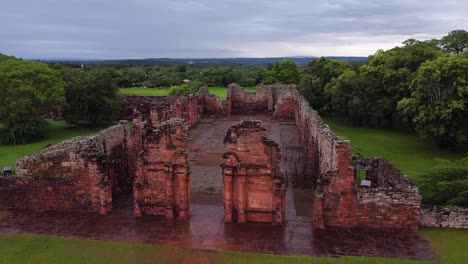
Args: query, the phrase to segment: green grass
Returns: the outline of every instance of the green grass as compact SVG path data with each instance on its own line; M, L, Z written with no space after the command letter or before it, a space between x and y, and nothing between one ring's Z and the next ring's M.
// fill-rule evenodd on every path
M461 158L466 156L466 154L441 150L431 143L420 139L415 135L398 131L387 130L364 127L354 127L348 124L344 119L338 118L324 118L326 122L335 133L350 140L352 145L353 151L365 156L374 156L386 158L399 168L412 179L418 179L421 173L435 166L440 163L440 159L453 160Z
M335 263L339 264L352 263L417 263L410 261L401 261L393 259L351 257L333 258L316 258L304 256L280 256L234 252L197 250L159 246L155 246L97 241L72 238L67 238L39 235L22 234L18 235L0 234L0 263L12 264L17 263L136 263L140 264L149 263L260 263L278 263L304 264L308 263L329 264Z
M164 88L158 87L160 88L120 88L119 91L122 94L129 95L148 96L168 96L169 94L169 88Z
M16 159L20 158L32 153L40 150L44 148L49 144L53 145L58 143L62 141L73 137L94 134L101 129L90 129L78 128L74 126L67 125L64 121L48 121L50 125L48 129L49 129L48 138L40 141L28 144L11 146L7 145L0 145L0 168L3 168L5 166L14 166Z
M168 96L169 94L169 89L167 88L160 87L156 88L120 88L119 90L121 94L129 95L148 96ZM208 89L210 93L211 93L219 97L220 99L225 100L227 96L227 88L225 87L209 87ZM243 89L246 90L244 91L251 93L255 93L256 91L256 87L247 87Z
M468 230L466 229L435 228L424 228L420 230L420 234L431 242L432 247L435 252L441 257L442 263L456 264L468 263Z

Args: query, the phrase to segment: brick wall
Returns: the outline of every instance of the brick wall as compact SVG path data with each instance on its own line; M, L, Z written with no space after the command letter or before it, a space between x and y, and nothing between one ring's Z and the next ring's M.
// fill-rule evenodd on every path
M187 127L182 119L171 119L169 121L155 124L151 123L147 125L144 132L145 136L143 142L143 151L138 155L136 178L134 183L135 213L136 216L149 215L161 215L167 218L178 218L183 219L188 217L190 194L190 173L188 165L186 148L187 146Z
M236 222L240 223L251 222L268 222L277 224L281 224L285 222L286 194L286 181L280 170L279 165L281 158L279 147L275 142L265 138L264 129L259 121L243 121L237 125L232 126L228 131L224 141L228 150L223 156L226 160L221 166L223 170L224 193L224 210L225 222Z

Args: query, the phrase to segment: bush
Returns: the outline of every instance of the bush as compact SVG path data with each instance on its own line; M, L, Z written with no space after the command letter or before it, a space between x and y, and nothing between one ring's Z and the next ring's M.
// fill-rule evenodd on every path
M178 86L173 86L170 88L169 95L174 96L178 96L185 95L193 91L191 89L188 85L180 85Z
M0 132L0 143L3 144L13 145L20 144L24 144L42 139L47 135L47 121L40 119L36 119L34 120L24 121L19 121L13 124Z
M442 206L453 206L468 207L468 158L452 163L448 162L444 165L438 166L423 175L419 185L423 198L423 203Z

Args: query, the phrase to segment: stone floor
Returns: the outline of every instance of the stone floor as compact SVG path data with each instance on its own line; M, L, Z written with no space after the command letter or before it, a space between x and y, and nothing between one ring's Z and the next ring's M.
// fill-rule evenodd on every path
M339 230L313 231L312 214L312 190L289 189L287 199L287 224L283 226L274 226L270 224L251 223L243 224L224 224L223 219L222 178L219 164L223 161L221 157L226 150L222 142L229 127L243 119L260 120L268 130L266 135L280 144L282 150L289 149L287 153L283 153L283 166L292 176L295 165L291 162L301 149L294 124L289 121L272 120L269 116L234 116L230 118L216 119L212 118L204 119L190 131L189 159L192 172L192 183L191 218L185 221L175 220L167 220L161 217L152 217L134 218L133 213L133 205L132 196L122 196L114 200L113 211L107 216L92 214L64 213L35 213L14 211L0 221L0 233L30 233L76 237L88 239L173 246L191 248L217 250L228 250L261 253L284 254L299 254L319 256L343 256L347 255L385 257L406 259L429 260L436 258L430 247L429 242L420 237L417 233L373 231L369 230Z
M235 116L220 118L204 118L195 126L189 132L190 136L189 153L189 163L192 174L192 178L191 189L193 193L222 193L222 180L220 164L223 162L222 155L226 152L226 148L223 143L226 133L231 126L238 123L242 120L260 120L263 126L267 129L266 133L268 138L272 139L280 145L282 152L282 166L283 171L288 177L297 174L301 174L301 168L293 161L298 160L297 156L303 154L303 147L300 145L297 128L292 120L282 121L274 119L270 116L265 115L245 116L237 115Z

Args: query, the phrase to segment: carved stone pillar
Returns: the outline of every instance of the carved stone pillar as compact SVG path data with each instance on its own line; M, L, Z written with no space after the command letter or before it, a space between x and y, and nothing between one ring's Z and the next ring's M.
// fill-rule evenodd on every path
M224 188L224 212L225 210L224 217L225 215L224 220L226 223L231 223L233 220L232 215L233 209L232 190L233 192L232 179L232 174L226 174L226 170L223 178Z
M238 223L245 223L246 221L246 216L245 209L246 205L245 196L246 196L245 191L245 180L246 180L245 176L238 176L237 182L238 184L238 220L237 218Z
M167 167L166 170L166 218L171 219L175 218L174 217L173 205L174 203L174 190L173 177L174 179L173 171L172 167Z

